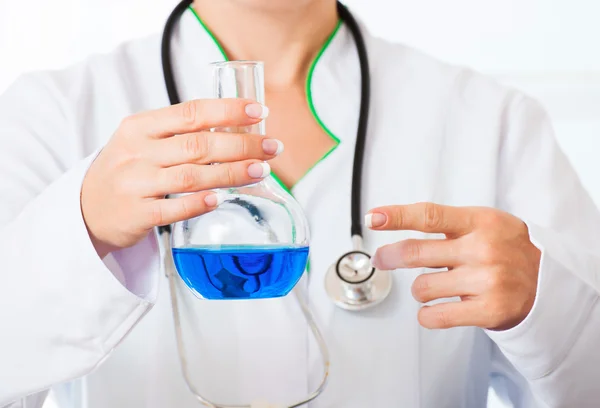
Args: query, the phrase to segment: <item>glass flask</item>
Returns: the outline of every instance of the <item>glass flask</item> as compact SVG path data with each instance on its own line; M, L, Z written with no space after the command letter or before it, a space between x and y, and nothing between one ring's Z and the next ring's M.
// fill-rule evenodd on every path
M224 197L223 203L209 213L177 223L173 226L172 239L172 251L176 270L183 281L196 296L203 299L260 299L281 297L287 295L299 281L306 268L309 250L309 232L307 220L299 203L270 175L260 182L242 187L213 190ZM213 94L214 98L246 98L264 104L264 68L262 62L246 61L227 61L212 64ZM261 122L252 126L231 128L219 128L214 131L265 135L265 122Z

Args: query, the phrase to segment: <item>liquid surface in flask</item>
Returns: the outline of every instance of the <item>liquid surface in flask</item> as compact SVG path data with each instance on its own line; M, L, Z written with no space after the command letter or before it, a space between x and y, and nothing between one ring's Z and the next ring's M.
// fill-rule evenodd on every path
M181 277L189 287L201 297L208 299L254 299L280 297L288 294L300 279L306 267L309 250L308 246L285 246L281 245L257 246L220 245L214 246L172 248L176 269Z

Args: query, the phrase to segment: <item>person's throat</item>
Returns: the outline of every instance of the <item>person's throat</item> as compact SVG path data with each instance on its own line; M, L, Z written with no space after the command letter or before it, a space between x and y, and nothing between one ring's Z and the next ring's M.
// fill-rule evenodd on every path
M284 89L304 82L310 65L338 23L338 19L335 0L310 0L285 2L280 1L260 2L262 6L247 5L245 1L219 0L195 0L193 6L200 17L219 42L230 60L250 60L263 61L265 65L265 83L267 90Z

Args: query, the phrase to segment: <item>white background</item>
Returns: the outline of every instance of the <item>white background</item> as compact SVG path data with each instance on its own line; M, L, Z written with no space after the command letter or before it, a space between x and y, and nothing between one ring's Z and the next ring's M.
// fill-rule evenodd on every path
M374 34L414 46L445 60L469 66L522 88L543 102L553 117L558 138L596 201L600 204L600 185L596 179L596 152L600 150L600 25L596 23L600 10L600 1L590 0L346 0ZM121 41L159 31L175 0L26 0L0 0L0 92L23 70L59 67L82 58L91 52L107 52Z
M596 22L600 11L600 3L596 0L349 0L345 1L376 35L409 44L450 62L466 65L494 76L502 81L519 87L541 100L552 116L559 141L567 153L596 202L600 204L600 184L597 178L600 168L597 156L600 151L600 25ZM26 0L0 0L0 92L22 71L37 69L57 68L80 59L91 53L108 51L121 41L159 31L176 0Z

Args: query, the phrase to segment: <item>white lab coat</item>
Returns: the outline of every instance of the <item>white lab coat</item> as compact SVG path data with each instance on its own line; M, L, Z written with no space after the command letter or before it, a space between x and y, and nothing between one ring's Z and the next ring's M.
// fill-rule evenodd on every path
M393 273L394 285L390 297L376 309L356 314L333 307L324 290L324 273L339 255L350 249L350 180L360 95L359 66L352 36L343 24L317 63L310 85L312 102L320 120L341 142L334 152L316 166L291 190L305 210L311 226L311 273L300 282L329 345L332 361L329 386L310 408L485 407L489 385L517 407L591 407L600 405L600 307L597 301L600 284L600 259L593 254L600 240L600 215L553 138L551 124L543 109L527 96L468 70L444 64L405 46L389 43L365 33L372 75L372 103L365 161L362 198L363 212L374 206L429 201L451 205L495 206L523 218L529 225L533 241L543 250L539 289L532 312L519 326L500 333L471 328L427 331L417 323L418 304L409 291L415 277L426 270L398 270ZM108 55L96 56L65 70L24 75L0 99L0 328L0 406L18 407L28 394L27 408L39 407L47 389L54 388L65 407L112 408L190 408L199 406L186 388L177 359L167 281L160 267L156 236L99 260L90 242L80 211L80 187L89 164L123 119L132 113L168 105L160 61L160 34L128 43ZM195 386L211 399L226 403L243 403L259 398L284 403L304 396L320 382L321 370L318 350L293 296L275 300L226 302L198 301L180 284L186 345ZM172 43L178 88L184 100L211 96L207 62L224 59L218 47L189 10L178 25ZM367 249L421 234L405 232L364 232Z

